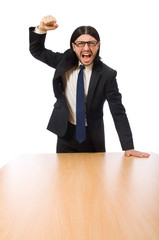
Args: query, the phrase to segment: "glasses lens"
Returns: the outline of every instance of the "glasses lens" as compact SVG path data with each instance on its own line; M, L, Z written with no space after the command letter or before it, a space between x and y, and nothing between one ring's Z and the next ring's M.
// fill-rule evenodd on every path
M88 44L90 47L95 47L97 43L96 41L89 41Z
M84 47L85 43L86 42L81 42L83 41L79 42L81 41L77 42L76 43L75 42L76 46L80 47Z
M90 41L86 42L82 41L79 41L75 42L75 45L78 47L84 47L86 43L87 43L89 47L95 47L97 43L97 41Z

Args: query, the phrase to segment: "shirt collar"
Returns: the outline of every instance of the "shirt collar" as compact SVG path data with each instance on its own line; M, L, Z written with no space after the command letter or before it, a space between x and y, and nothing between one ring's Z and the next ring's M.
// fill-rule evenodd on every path
M93 68L93 63L89 64L91 65L85 66L85 69L91 71ZM79 60L78 64L78 68L80 68L81 63L82 64Z

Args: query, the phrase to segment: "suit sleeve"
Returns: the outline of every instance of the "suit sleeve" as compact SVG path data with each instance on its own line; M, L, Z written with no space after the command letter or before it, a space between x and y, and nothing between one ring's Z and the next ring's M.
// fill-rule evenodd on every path
M50 66L51 67L56 68L57 65L61 59L63 55L62 53L55 53L50 50L46 49L44 43L45 45L45 42L46 34L38 34L34 32L35 27L30 27L29 30L29 45L30 43L29 49L31 54L37 59Z
M120 141L122 148L122 150L125 150L134 149L133 139L131 130L130 126L126 113L126 111L122 103L122 97L119 91L116 79L116 74L117 76L116 70L109 82L107 87L107 91L106 95L108 103L115 125Z

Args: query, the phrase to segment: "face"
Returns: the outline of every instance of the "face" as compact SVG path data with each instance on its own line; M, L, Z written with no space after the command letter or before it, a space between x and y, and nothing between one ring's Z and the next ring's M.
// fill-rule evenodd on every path
M76 46L73 42L72 45L73 49L77 56L79 60L82 64L86 66L90 65L93 61L96 55L100 45L100 42L99 42L94 46L88 46L87 42L83 47L80 47ZM80 36L75 40L75 43L82 41L85 42L93 41L97 42L97 40L95 38L88 34L84 34Z

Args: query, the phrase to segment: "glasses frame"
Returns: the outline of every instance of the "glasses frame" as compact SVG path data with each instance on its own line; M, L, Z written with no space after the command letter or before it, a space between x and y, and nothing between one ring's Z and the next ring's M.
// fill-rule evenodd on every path
M100 41L96 41L92 40L93 41L85 41L87 42L83 41L80 41L74 42L75 45L80 48L83 48L85 45L86 44L90 47L95 47L98 43ZM83 46L78 46L78 42L79 43L83 44ZM92 46L89 45L93 42L94 42L94 45Z

